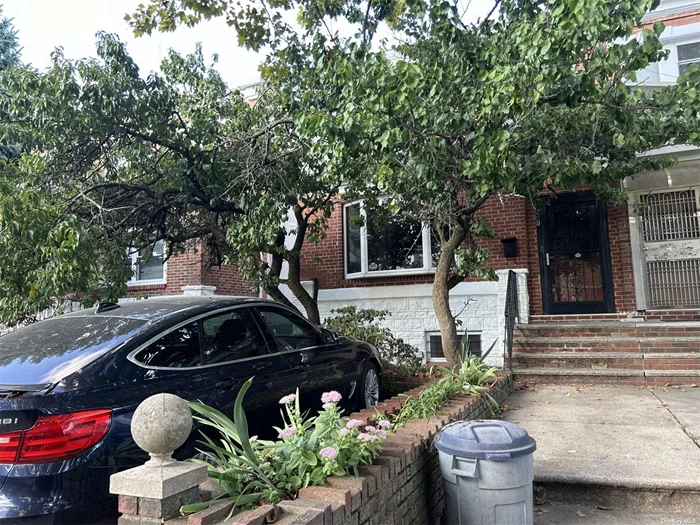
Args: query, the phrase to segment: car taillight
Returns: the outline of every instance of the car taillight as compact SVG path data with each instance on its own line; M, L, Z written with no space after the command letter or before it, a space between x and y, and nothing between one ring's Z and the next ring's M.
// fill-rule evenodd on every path
M97 443L107 434L111 421L111 410L93 410L87 411L55 415L41 415L32 428L23 431L0 434L0 463L9 463L28 464L45 463L74 457Z
M15 462L19 448L19 443L22 435L22 431L14 432L0 434L0 464L10 464Z

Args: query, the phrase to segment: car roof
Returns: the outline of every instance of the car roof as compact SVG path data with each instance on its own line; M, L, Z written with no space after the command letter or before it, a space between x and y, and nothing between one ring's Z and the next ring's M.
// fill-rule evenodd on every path
M90 308L67 314L60 317L115 317L155 321L173 318L187 317L230 306L258 303L273 304L280 304L269 300L254 297L222 296L161 296L144 299L134 299L120 300L115 308L103 307L99 312L97 308Z

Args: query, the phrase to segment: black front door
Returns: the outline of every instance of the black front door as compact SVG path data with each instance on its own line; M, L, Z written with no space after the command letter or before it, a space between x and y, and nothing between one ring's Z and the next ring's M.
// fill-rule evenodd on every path
M614 311L614 302L608 237L607 210L605 202L599 200L590 192L576 192L557 195L550 203L539 210L538 229L543 307L543 314L567 314L606 313Z

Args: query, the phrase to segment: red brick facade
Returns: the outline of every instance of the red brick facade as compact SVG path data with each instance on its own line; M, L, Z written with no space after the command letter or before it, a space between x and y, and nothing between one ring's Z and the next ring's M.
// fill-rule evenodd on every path
M490 239L478 239L479 245L492 251L491 266L495 269L518 269L525 268L529 269L528 286L531 315L542 314L542 304L540 284L537 221L535 209L527 199L520 197L508 197L502 201L492 196L478 214L486 218L492 226L494 236ZM309 244L304 247L302 258L302 279L318 278L320 289L328 289L430 283L434 279L431 274L396 276L383 276L346 279L344 273L344 260L342 202L338 201L330 218L326 238L316 245ZM635 312L634 278L632 268L628 215L626 206L608 206L609 236L616 312ZM505 258L503 254L502 239L517 238L518 257Z
M200 249L189 248L184 254L171 257L167 262L166 284L129 285L128 297L168 295L181 295L183 286L192 285L204 285L216 287L216 295L223 295L258 296L257 284L245 280L236 267L225 265L221 267L212 266L205 252Z

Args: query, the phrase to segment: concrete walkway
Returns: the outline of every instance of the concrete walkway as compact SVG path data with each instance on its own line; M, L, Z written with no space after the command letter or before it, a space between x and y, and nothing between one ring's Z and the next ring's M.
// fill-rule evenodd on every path
M626 491L672 491L686 491L700 496L700 388L682 387L658 387L653 389L629 386L584 386L539 385L515 391L506 401L506 410L502 418L524 427L538 441L535 456L535 482L543 483L555 490L559 487L598 487L599 493L618 489ZM572 509L555 505L536 517L536 523L558 523L550 520L563 513L571 514ZM591 517L595 515L614 524L613 515L597 509L596 499L588 499L592 507L581 511ZM654 511L650 500L650 508L637 510Z

